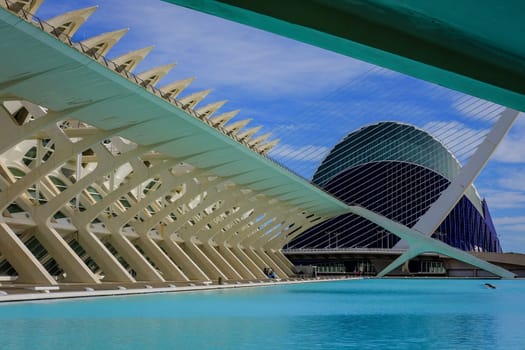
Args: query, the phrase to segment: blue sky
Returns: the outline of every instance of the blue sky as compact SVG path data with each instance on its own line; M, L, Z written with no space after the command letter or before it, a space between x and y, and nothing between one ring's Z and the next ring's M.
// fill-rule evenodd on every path
M152 45L156 47L134 72L138 72L169 63L178 64L157 86L190 77L197 78L181 96L212 87L213 91L200 106L222 100L229 101L220 111L242 110L236 120L253 118L252 126L263 125L261 133L270 132L282 140L280 145L272 154L274 158L306 177L310 176L328 150L347 133L361 126L382 120L398 120L415 124L421 127L448 125L450 131L463 135L474 135L490 126L475 114L476 109L461 107L462 95L400 74L384 70L350 58L238 24L155 0L46 0L37 14L44 19L69 11L95 5L100 7L74 37L79 41L101 33L126 28L131 29L110 52L108 58L116 57L130 51ZM504 251L525 252L525 117L522 115L476 182L479 194L487 199ZM480 100L480 109L489 108Z

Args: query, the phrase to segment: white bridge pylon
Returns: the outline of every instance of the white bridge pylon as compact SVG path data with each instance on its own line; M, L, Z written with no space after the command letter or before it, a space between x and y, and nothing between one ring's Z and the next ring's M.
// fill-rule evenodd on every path
M350 212L365 218L389 231L407 242L410 246L410 248L382 271L377 276L383 278L386 274L407 261L421 254L431 252L438 253L469 264L491 273L502 278L514 278L515 274L495 265L478 258L466 252L453 247L436 239L423 235L419 232L408 227L362 207L356 206L350 206Z
M388 223L388 219L371 212L363 208L352 208L352 212L357 211L361 213L360 215L388 230L402 239L394 248L409 248L403 254L379 273L378 277L383 277L412 258L424 252L437 252L483 269L503 278L511 278L516 277L513 273L486 262L460 250L451 247L430 237L445 219L475 180L508 132L521 112L507 108L503 112L483 141L478 147L467 163L461 169L451 182L434 203L412 228L393 222Z

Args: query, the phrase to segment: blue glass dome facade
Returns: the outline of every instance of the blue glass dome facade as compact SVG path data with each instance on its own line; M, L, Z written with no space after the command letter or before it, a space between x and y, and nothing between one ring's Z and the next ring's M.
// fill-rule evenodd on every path
M313 182L347 203L360 205L410 227L414 225L447 186L460 169L459 164L449 150L426 132L409 125L390 122L385 122L365 127L348 135L334 147L318 168L313 177ZM485 201L481 200L474 187L470 187L441 225L433 236L450 245L468 251L501 252L501 247ZM288 248L393 248L400 239L367 220L352 214L346 214L327 221L308 230L288 244Z

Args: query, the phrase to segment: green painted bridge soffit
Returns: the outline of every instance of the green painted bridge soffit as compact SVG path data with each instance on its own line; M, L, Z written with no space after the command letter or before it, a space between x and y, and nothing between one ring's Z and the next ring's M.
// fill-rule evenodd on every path
M525 110L525 9L525 2L520 0L497 1L455 0L428 1L412 0L263 0L164 0L288 37L365 61L520 110Z

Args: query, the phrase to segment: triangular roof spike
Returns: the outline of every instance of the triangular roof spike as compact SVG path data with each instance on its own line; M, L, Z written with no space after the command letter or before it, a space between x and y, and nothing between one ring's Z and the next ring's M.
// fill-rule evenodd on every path
M229 132L236 132L245 127L248 123L252 121L251 117L250 119L246 119L229 124L226 127L225 125L225 129Z
M238 138L242 140L247 140L249 139L255 134L262 129L262 126L256 126L258 127L254 127L242 132L239 132L237 135Z
M263 144L256 148L257 150L258 151L263 154L266 154L272 150L280 141L280 139L277 139L273 140L264 144Z
M210 119L210 120L214 126L222 126L234 117L241 111L239 110L235 110L230 112L224 113L220 115Z
M194 93L178 100L183 104L184 108L193 108L209 94L209 93L213 90L210 89L202 91L195 93Z
M205 118L209 118L212 115L224 105L227 101L228 100L224 100L209 104L196 110L196 112Z
M44 1L45 0L29 0L30 4L29 5L27 11L33 14L36 13L36 12L40 6L41 6Z
M100 55L104 56L129 30L128 28L123 29L111 32L105 33L99 35L85 40L79 44L90 49L85 53L92 55Z
M267 133L262 135L261 135L255 138L250 141L249 140L249 145L253 147L263 142L269 138L272 134L273 133Z
M23 9L24 10L29 13L34 14L37 10L42 4L44 0L18 0L15 2L9 2L9 9L14 12L18 12ZM8 3L4 1L0 1L0 6L6 8L8 4Z
M192 78L188 78L183 80L176 81L161 87L159 89L162 93L165 98L176 98L185 88L191 84L195 79L193 76Z
M55 28L52 32L53 34L58 36L64 34L69 36L73 36L80 27L94 12L99 6L90 7L65 13L45 21L49 24Z
M170 64L167 64L162 66L156 67L147 71L141 73L136 76L140 79L144 82L140 84L142 85L151 85L153 86L159 82L169 71L175 67L174 63Z
M130 52L111 60L118 66L117 70L119 71L126 70L131 73L141 61L150 53L154 46L151 46Z

